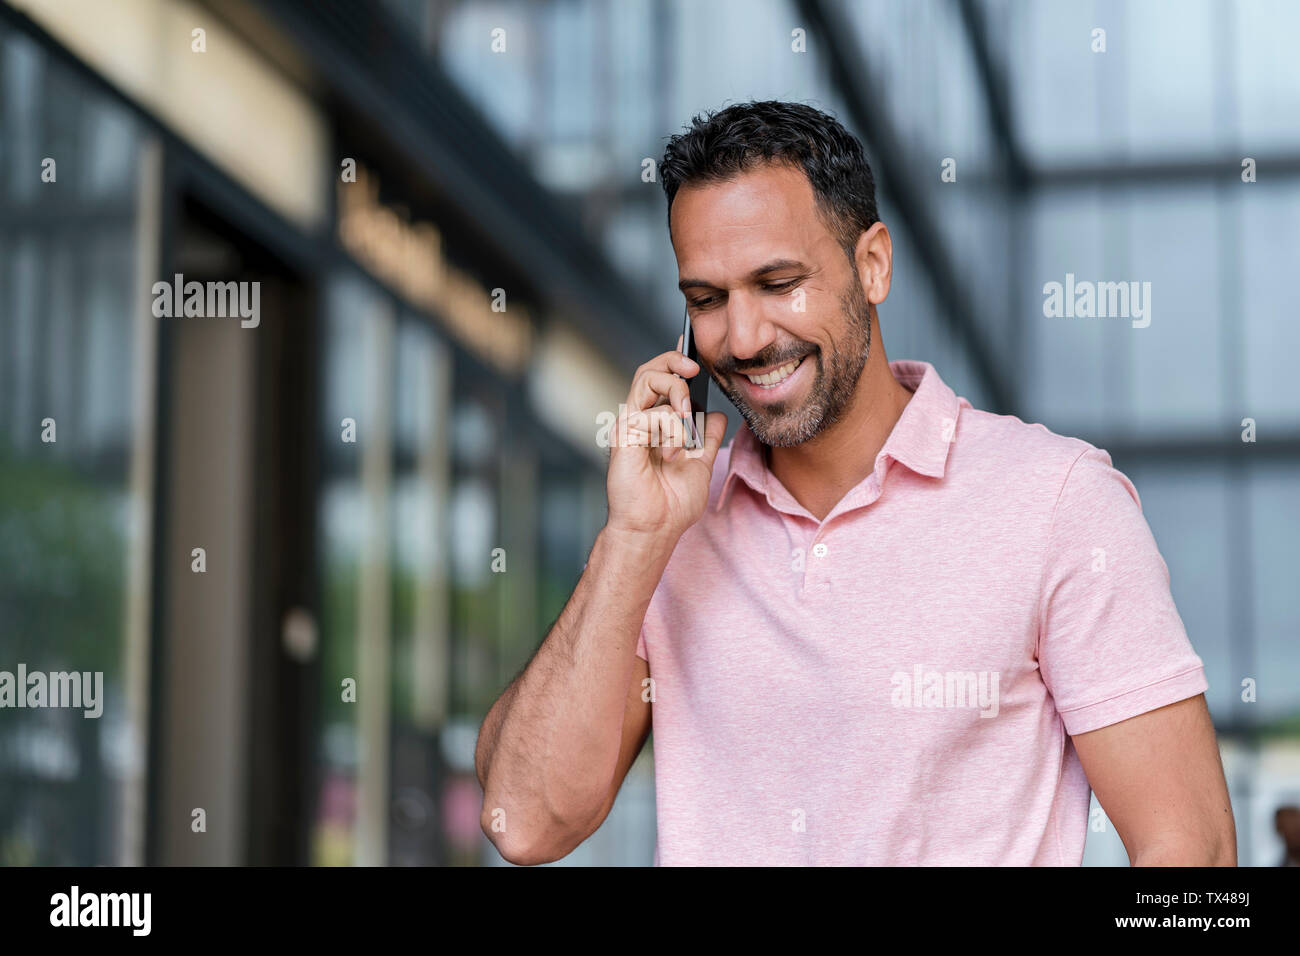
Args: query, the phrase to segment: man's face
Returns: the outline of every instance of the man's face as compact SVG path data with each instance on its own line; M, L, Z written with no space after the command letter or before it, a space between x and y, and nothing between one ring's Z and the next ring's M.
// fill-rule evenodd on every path
M676 194L671 211L671 232L699 353L715 381L738 409L759 441L774 447L802 444L840 420L851 404L870 348L870 307L853 266L816 211L812 189L801 170L782 165L762 165L727 182L682 187Z

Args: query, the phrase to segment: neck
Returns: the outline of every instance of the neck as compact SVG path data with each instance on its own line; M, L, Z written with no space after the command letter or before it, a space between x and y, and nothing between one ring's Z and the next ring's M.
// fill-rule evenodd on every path
M895 379L889 368L874 308L871 312L872 348L850 407L840 421L808 441L794 447L766 447L767 467L797 501L820 522L844 496L873 470L876 456L885 443L913 394Z

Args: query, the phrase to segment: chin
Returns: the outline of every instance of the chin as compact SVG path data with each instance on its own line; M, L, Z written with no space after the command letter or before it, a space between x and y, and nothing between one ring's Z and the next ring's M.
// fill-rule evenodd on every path
M757 424L746 415L751 430L759 441L772 447L793 447L809 441L822 431L824 424L821 420L773 426L771 420L759 420Z

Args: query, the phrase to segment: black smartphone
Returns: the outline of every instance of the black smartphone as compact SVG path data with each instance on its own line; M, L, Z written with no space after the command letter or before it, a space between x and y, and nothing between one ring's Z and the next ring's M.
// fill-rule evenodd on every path
M703 448L703 433L708 406L708 387L710 377L700 360L693 336L693 331L688 305L684 309L684 323L682 337L682 352L698 365L700 370L694 377L688 380L688 387L692 413L687 422L686 448L694 449Z

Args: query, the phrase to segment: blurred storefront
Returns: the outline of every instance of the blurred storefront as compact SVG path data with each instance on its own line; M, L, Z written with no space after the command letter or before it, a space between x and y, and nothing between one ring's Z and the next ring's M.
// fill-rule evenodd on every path
M631 310L604 310L621 288L599 259L578 258L543 210L494 216L491 170L481 170L475 194L455 185L474 160L474 113L462 104L459 128L425 128L403 139L413 109L356 64L327 58L333 12L322 4L314 26L276 21L272 4L8 0L0 5L0 283L3 431L0 435L0 611L4 656L44 669L103 670L107 708L100 722L57 711L6 713L0 728L0 863L479 864L484 856L472 752L481 716L536 646L570 592L605 513L597 413L616 408L636 357L654 344ZM180 274L186 281L257 283L261 316L254 328L230 318L155 317L152 286ZM45 418L56 421L57 442L41 441ZM55 181L42 182L43 158L56 159Z

